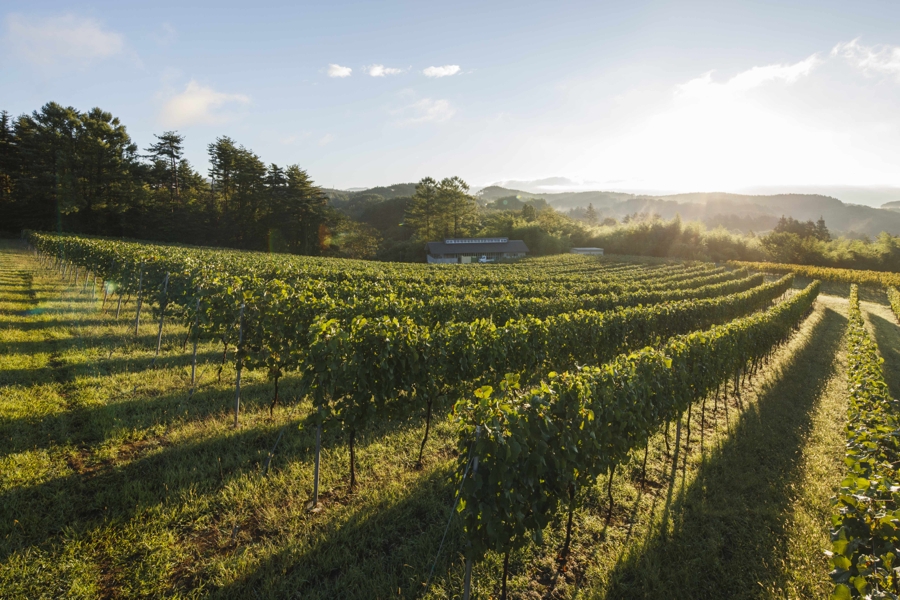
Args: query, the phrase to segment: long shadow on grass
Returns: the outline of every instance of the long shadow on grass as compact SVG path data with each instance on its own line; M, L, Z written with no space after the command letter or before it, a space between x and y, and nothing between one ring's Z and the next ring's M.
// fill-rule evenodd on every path
M351 507L330 505L325 514L308 517L322 522L289 536L279 535L282 548L255 567L253 571L211 595L217 598L288 598L323 599L417 598L421 596L448 520L456 491L452 476L452 467L444 466L425 474L416 480L411 490L407 487L394 493L381 491L361 491L359 499L350 499ZM455 517L451 522L448 535L435 569L435 580L444 584L455 575L455 564L463 547L462 523ZM188 588L200 582L184 582Z
M201 420L233 409L233 390L225 388L200 389L189 400L187 386L183 389L156 396L141 395L125 400L113 396L109 403L100 405L76 406L68 410L40 416L14 419L0 419L0 456L31 450L70 445L83 448L101 443L117 431L136 431L162 427L167 428L177 422ZM250 383L242 387L242 408L253 411L268 405L271 400L272 385L267 383ZM296 394L294 377L285 377L280 394L282 403L289 402ZM123 390L122 396L130 396L130 390Z
M143 344L139 339L129 340L129 345L121 344L121 337L119 345L113 345L112 341L107 345L70 343L59 349L49 344L45 351L56 355L75 348L113 353L124 348L130 352L139 348L143 355L135 357L116 357L110 358L100 357L94 360L82 362L53 362L37 368L0 370L0 385L31 385L54 382L66 383L76 377L103 377L125 373L135 373L155 369L159 370L179 368L188 369L193 361L190 353L171 354L172 350L164 345L164 350L168 352L155 359L149 353L154 348ZM210 369L215 364L214 370L218 369L222 353L214 350L198 353L198 369Z
M62 352L72 349L101 348L105 350L117 350L124 347L132 347L139 346L151 350L155 349L156 341L156 335L144 334L137 337L133 337L133 332L125 332L121 331L95 334L85 337L80 336L74 333L68 337L48 336L48 339L38 339L0 343L4 354L30 354L49 351ZM164 346L174 347L174 337L164 333ZM67 327L72 330L80 329L80 321L72 321ZM177 339L179 349L182 340Z
M106 527L125 525L139 515L165 503L186 504L199 497L218 494L230 480L243 476L260 477L269 452L283 426L285 433L279 444L275 464L285 460L310 462L315 443L315 430L311 415L298 412L296 417L250 428L220 430L209 438L173 445L163 436L119 447L119 462L97 461L89 454L72 453L68 459L69 468L76 471L34 485L11 488L0 493L0 564L12 553L24 551L31 547L52 545L64 528L73 530L76 536ZM399 426L391 421L366 432L360 442L359 453L364 456L369 445ZM321 440L324 447L331 453L345 450L346 438L327 427ZM311 481L312 468L310 464L308 472Z
M900 399L900 327L895 321L886 319L869 311L868 316L874 332L879 352L884 359L883 368L885 379L892 397Z
M123 465L90 463L78 455L70 457L69 465L79 471L35 485L10 489L0 494L0 563L12 552L51 543L65 527L78 532L90 531L115 523L126 523L142 512L168 501L184 503L185 499L178 496L188 490L197 496L216 493L229 481L246 473L256 473L264 460L280 423L267 426L222 432L208 439L169 446L164 438L125 447L121 451L139 453L139 457Z
M884 289L880 287L859 286L859 296L861 301L875 303L884 306L889 306ZM850 283L821 281L821 294L845 298L849 297ZM806 287L813 279L797 276L794 277L794 288L801 289Z
M846 318L827 307L803 348L791 357L773 386L762 392L757 403L744 413L728 440L702 466L695 481L674 502L671 512L674 530L670 535L657 531L643 546L634 550L611 573L611 586L605 598L741 598L758 597L780 579L779 569L787 549L787 520L790 516L793 483L797 483L803 448L817 402L835 369L835 357L845 329Z
M103 325L126 324L130 322L133 326L134 318L132 315L130 318L120 318L118 322L110 318L85 318L81 317L63 318L47 318L37 319L19 322L11 322L6 325L12 329L17 329L21 331L33 331L43 329L51 329L71 327L94 327ZM45 309L42 313L52 315L72 312L70 311L59 311L51 309ZM146 322L142 317L142 323Z
M48 285L31 285L26 289L18 289L29 283L21 278L13 282L0 282L0 298L15 296L21 297L24 299L31 299L40 294L47 294L58 291L58 288Z

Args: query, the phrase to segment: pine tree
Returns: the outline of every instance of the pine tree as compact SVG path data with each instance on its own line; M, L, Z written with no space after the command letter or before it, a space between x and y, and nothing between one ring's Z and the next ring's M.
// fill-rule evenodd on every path
M14 133L11 120L7 111L0 111L0 205L5 205L12 202L12 191L16 161L14 139Z
M208 145L208 150L210 165L209 176L213 183L214 189L222 198L224 211L227 213L229 209L229 201L233 192L233 177L236 167L235 163L238 149L234 141L226 136L218 137L215 142Z
M287 224L285 236L289 241L292 251L310 255L318 254L321 250L321 234L323 227L328 219L329 211L327 204L327 198L322 190L314 184L306 172L297 165L291 165L286 168L285 173L287 184L286 196L288 207L284 216Z
M180 198L180 180L178 168L183 156L183 146L184 136L180 135L174 131L168 131L160 135L154 135L158 141L147 148L148 156L152 160L165 164L169 187L172 199Z
M522 208L522 216L525 220L529 222L533 222L536 218L536 212L535 207L531 204L524 204Z
M474 198L469 193L469 185L459 177L444 178L438 186L438 202L439 210L443 214L445 231L455 238L468 235L477 220L477 204Z
M831 241L831 236L829 231L822 216L820 218L816 224L816 238L822 241Z
M411 200L407 209L404 221L405 225L414 229L416 238L423 241L433 240L439 231L438 225L441 219L438 192L438 184L432 177L425 177L416 185L416 191Z
M585 220L591 225L597 225L598 217L592 203L589 204L585 212Z

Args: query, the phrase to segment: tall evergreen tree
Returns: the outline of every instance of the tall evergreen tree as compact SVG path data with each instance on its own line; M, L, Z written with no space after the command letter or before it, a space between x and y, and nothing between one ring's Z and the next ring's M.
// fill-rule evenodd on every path
M63 225L79 209L78 186L76 170L77 144L79 130L82 126L80 113L75 109L51 102L29 115L23 115L17 119L14 126L19 166L16 184L16 202L22 204L20 215L24 226L42 228L61 229Z
M816 224L816 236L818 240L825 241L831 241L831 236L824 219L821 215Z
M180 198L180 180L178 167L183 157L183 147L184 137L174 131L168 131L160 135L154 135L158 141L150 145L146 150L150 159L164 165L172 200Z
M469 234L477 222L477 204L474 198L469 193L469 185L459 177L444 178L438 186L437 192L440 211L444 217L443 222L445 234L455 238L464 236Z
M209 176L213 183L214 190L222 199L225 212L229 211L229 201L232 197L234 185L233 178L236 167L236 160L239 149L233 140L227 136L220 136L215 142L208 145L208 152L210 164Z
M10 210L13 202L13 184L17 159L14 138L13 124L8 112L4 110L0 112L0 207L5 207L5 210Z
M132 169L136 159L137 147L131 140L124 126L108 112L95 108L81 116L81 125L79 129L76 160L81 199L79 210L80 229L101 234L127 209L134 188L130 185L133 179Z
M307 172L296 165L291 165L286 168L288 210L284 213L290 230L285 236L290 242L292 251L303 254L320 254L322 247L322 230L329 219L329 210L327 204L327 198L322 190L314 185Z
M433 240L441 231L440 223L442 215L438 194L438 184L432 177L424 177L416 186L416 190L407 209L404 221L406 226L413 228L416 238L423 241Z
M536 211L535 207L531 204L524 204L521 211L522 215L522 218L529 222L533 222L536 218Z
M591 225L597 225L598 217L592 203L589 204L585 212L585 220Z

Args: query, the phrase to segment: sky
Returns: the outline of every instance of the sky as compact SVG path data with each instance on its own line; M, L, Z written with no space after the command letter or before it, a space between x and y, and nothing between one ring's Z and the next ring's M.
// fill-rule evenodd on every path
M0 10L0 107L15 115L32 111L51 100L83 110L98 106L120 118L137 144L146 148L158 133L174 129L185 136L186 157L203 173L208 169L207 145L224 134L258 154L266 163L299 164L321 186L345 189L459 175L475 187L503 181L566 178L561 188L669 192L714 191L823 191L867 204L900 197L900 2L840 1L518 2L169 2L80 1L54 2L7 0Z

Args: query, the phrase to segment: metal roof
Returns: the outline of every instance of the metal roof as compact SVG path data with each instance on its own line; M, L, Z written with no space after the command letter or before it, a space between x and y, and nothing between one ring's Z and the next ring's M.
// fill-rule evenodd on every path
M433 256L468 253L478 253L482 254L493 253L504 253L517 254L530 252L527 246L522 240L510 240L503 242L482 241L474 238L472 242L460 243L457 241L453 243L441 242L427 242L426 247L427 253Z
M509 237L498 237L496 238L445 238L444 242L447 244L462 244L485 243L505 243L509 241Z

